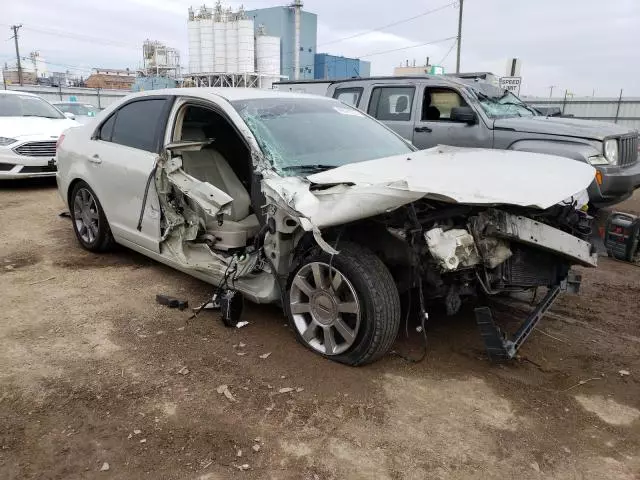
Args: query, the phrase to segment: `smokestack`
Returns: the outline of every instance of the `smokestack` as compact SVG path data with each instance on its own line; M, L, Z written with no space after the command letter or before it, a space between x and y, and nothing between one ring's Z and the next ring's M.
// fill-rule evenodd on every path
M301 9L303 5L302 0L295 0L291 6L294 10L294 20L295 24L294 33L294 80L298 80L300 75L300 42L301 20Z

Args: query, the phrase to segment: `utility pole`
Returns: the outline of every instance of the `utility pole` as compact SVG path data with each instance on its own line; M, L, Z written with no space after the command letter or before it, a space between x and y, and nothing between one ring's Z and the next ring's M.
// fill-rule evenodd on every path
M550 91L549 99L550 98L552 98L553 90L556 86L555 85L551 85L550 87L549 85Z
M13 30L14 34L12 38L14 39L15 43L16 56L19 82L20 86L24 85L23 84L23 77L22 72L21 61L19 52L18 35L18 31L22 26L22 24L18 25L14 25L10 27Z
M461 52L462 30L463 6L464 0L459 0L459 19L458 24L457 47L456 71L456 73L460 73L460 56Z

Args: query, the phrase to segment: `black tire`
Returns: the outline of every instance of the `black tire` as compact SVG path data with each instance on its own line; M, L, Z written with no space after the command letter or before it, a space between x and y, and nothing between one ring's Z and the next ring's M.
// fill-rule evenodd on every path
M318 248L313 249L297 266L290 276L287 284L285 308L286 314L298 340L306 347L332 360L353 366L362 365L376 361L387 353L396 339L401 319L401 307L399 295L395 282L391 274L380 258L367 248L353 243L344 242L339 245L340 254L332 256ZM291 300L292 284L298 273L307 265L318 262L328 264L342 275L351 285L355 291L360 309L360 323L352 345L344 352L334 355L326 355L310 346L296 326L291 310Z
M83 181L79 181L74 185L69 198L69 208L74 232L81 246L87 250L93 252L104 252L110 250L115 243L103 209L95 193L87 183ZM95 227L95 231L92 230L91 235L87 239L86 230L83 234L82 227L78 224L76 199L82 200L83 192L88 192L91 196L96 207L91 209L97 216Z

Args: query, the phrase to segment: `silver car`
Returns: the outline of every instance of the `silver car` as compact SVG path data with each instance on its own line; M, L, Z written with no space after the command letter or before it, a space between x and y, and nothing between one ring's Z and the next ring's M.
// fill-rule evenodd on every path
M84 103L73 102L53 102L53 105L64 113L69 115L79 123L84 124L91 122L101 110L93 105Z
M228 321L243 297L257 303L281 303L299 341L313 351L339 362L357 366L378 359L391 348L402 320L414 305L424 328L429 304L444 300L449 314L457 312L463 301L481 292L488 295L547 287L549 293L513 340L502 337L486 307L478 307L477 316L492 357L510 358L561 290L576 288L580 280L569 272L572 265L595 266L596 260L589 242L585 191L596 173L591 166L562 158L532 153L441 147L418 151L387 127L358 110L330 98L251 89L184 88L133 94L110 106L93 123L69 130L59 144L57 178L60 195L70 209L75 236L84 248L99 253L118 243L212 284L211 306L220 306Z

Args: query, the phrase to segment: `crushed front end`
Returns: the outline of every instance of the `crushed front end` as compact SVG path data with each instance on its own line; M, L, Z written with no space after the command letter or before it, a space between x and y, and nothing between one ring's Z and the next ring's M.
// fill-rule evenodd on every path
M407 242L412 253L415 274L421 278L412 285L422 285L421 293L428 300L440 299L444 301L448 314L453 315L459 310L465 297L479 295L491 296L513 292L536 291L542 287L547 292L511 339L507 339L493 321L489 307L478 307L474 313L490 357L494 359L511 359L562 290L577 292L581 277L571 271L572 266L596 267L598 258L588 240L591 230L591 218L574 203L560 204L546 210L504 206L493 208L446 204L422 199L387 215L383 219L388 231Z

